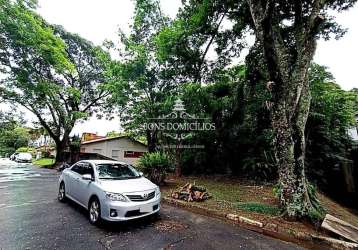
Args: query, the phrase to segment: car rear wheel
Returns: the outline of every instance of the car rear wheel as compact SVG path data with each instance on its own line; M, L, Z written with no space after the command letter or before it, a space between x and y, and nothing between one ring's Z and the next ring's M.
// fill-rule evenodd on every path
M65 190L65 186L64 182L61 182L59 188L58 196L58 200L61 202L65 202L66 198Z
M90 223L96 225L100 224L101 218L101 214L100 203L97 198L93 198L90 203L89 208L89 217Z

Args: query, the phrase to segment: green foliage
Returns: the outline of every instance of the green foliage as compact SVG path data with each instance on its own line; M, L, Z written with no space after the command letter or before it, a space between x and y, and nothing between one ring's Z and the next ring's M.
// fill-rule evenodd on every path
M273 190L272 190L275 197L278 198L279 198L282 192L281 186L279 184L275 184L277 185L274 185Z
M155 131L145 130L144 125L149 119L158 117L168 110L171 97L176 87L173 72L168 71L166 65L158 60L154 41L159 31L168 24L168 18L161 13L159 2L155 0L146 1L140 0L136 0L133 22L132 31L128 36L121 32L120 35L124 47L121 51L121 55L124 60L107 65L106 74L111 77L109 88L112 93L112 98L109 106L112 107L114 103L118 108L120 113L121 123L127 133L135 137L141 137L145 136L148 144L149 151L155 151L158 140L158 133Z
M35 153L35 149L31 147L21 147L17 149L16 148L16 152L21 153L29 153L33 154Z
M55 160L52 158L45 158L47 157L43 158L33 161L33 164L38 165L36 166L44 167L48 168L54 166Z
M308 215L312 222L320 224L323 220L326 214L326 211L319 201L317 197L317 192L316 187L309 183L308 184L308 189L307 187L309 198L310 196L311 207L309 210Z
M233 58L239 55L244 43L243 37L243 33L246 23L233 21L234 26L233 29L222 29L224 20L230 17L228 13L230 8L236 9L237 7L234 1L217 1L209 0L199 1L191 0L189 1L184 1L175 20L161 30L155 40L155 44L157 48L157 54L160 61L166 62L180 82L209 83L216 77L217 73L229 66ZM247 17L241 13L235 16Z
M252 176L252 179L261 180L268 180L272 179L272 176L274 176L276 171L277 171L275 158L271 155L268 155L264 149L263 152L264 158L258 158L261 156L257 157L249 157L245 158L242 162L242 171L249 176Z
M296 212L297 210L301 212L295 216L298 217L307 217L313 224L320 225L325 216L326 212L325 208L322 205L318 199L316 187L310 183L306 181L307 182L302 185L306 185L306 192L303 194L309 198L304 202L308 202L304 204L298 194L293 195L293 202L291 202L289 206L285 208L285 215L291 216L289 213L292 211ZM273 191L274 195L279 199L281 199L283 190L282 186L279 182L278 184L274 186Z
M312 98L310 111L306 127L307 143L307 152L308 174L321 189L328 192L337 191L337 187L332 188L333 183L337 184L337 167L341 168L345 163L350 161L350 157L349 152L352 147L352 139L347 135L347 130L356 125L355 116L357 113L357 107L355 104L358 99L358 94L353 92L343 91L334 81L333 76L329 73L325 67L313 64L310 70L310 81Z
M45 158L51 158L51 153L48 151L43 151L42 153L41 151L41 156Z
M59 159L63 151L69 144L69 135L76 121L85 119L94 113L99 111L109 93L105 86L105 80L104 68L110 58L107 53L75 34L71 34L59 26L53 26L44 21L35 11L22 1L8 1L0 0L0 31L2 35L0 41L0 69L5 75L0 84L0 100L15 105L21 105L36 116L39 123L55 141Z
M60 72L74 70L73 66L69 61L65 52L66 46L64 42L59 37L55 36L51 27L45 23L43 19L32 10L23 5L21 1L12 1L0 0L0 32L6 39L7 43L2 42L1 51L6 53L6 57L9 58L11 54L17 59L20 55L29 58L32 53L33 54L40 56L44 63L52 65ZM22 74L18 77L26 77L26 75ZM27 48L22 51L21 48ZM5 61L3 57L2 59L3 63Z
M253 212L270 215L276 216L280 214L280 209L276 206L269 205L260 203L237 203L236 206L239 209L241 209L246 211Z
M155 183L159 185L159 184L163 183L168 172L172 171L173 169L173 164L171 160L167 154L159 151L152 153L147 153L140 157L138 164L138 166L143 172L145 174Z
M121 135L121 133L116 131L111 131L107 133L106 136L106 137L113 138L111 137L116 137Z
M262 91L257 93L255 96L250 95L250 88L246 79L247 72L245 66L243 65L220 71L217 77L217 82L206 86L201 86L197 84L184 84L181 89L182 97L188 112L207 119L215 124L216 131L198 131L192 132L192 138L185 140L185 144L204 145L205 149L193 149L183 150L181 158L183 173L188 174L218 173L225 174L229 173L244 176L258 180L271 180L275 178L277 169L272 149L272 133L270 125L269 116L264 114L268 112L265 106L265 102L263 97L258 97Z
M76 152L80 152L81 142L81 138L77 135L76 135L72 137L70 141L70 146L71 152L76 153Z
M30 138L29 130L21 126L24 122L19 115L12 113L4 113L0 112L0 155L2 156L9 155L15 152L17 148L24 147L28 145Z

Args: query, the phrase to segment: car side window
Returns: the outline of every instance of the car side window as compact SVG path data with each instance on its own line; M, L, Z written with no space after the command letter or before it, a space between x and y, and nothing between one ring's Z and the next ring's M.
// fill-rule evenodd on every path
M84 163L82 166L82 173L81 173L82 175L86 174L90 174L93 178L94 176L94 172L93 168L90 163Z
M81 169L80 164L78 164L74 165L71 169L72 171L77 173L80 174L81 174Z

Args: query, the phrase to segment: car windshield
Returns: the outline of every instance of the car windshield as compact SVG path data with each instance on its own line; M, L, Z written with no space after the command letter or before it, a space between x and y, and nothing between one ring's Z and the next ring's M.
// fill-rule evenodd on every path
M140 175L133 167L129 165L119 164L98 164L97 166L97 170L99 178L100 179L127 179L138 178L141 176Z
M20 153L19 152L18 157L23 157L24 158L29 157L27 158L31 157L31 154L29 153Z

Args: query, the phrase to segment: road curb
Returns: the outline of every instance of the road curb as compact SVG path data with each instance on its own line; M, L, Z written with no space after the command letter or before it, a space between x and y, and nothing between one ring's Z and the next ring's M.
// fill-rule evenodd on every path
M333 238L325 237L320 235L316 235L304 232L295 232L297 231L288 232L284 230L277 225L273 223L264 223L257 221L241 216L237 214L225 213L212 209L207 208L199 203L191 203L166 197L162 197L162 201L167 204L173 206L179 207L199 214L220 219L231 222L244 228L249 230L282 240L302 245L309 248L314 249L358 249L358 244L339 240Z

